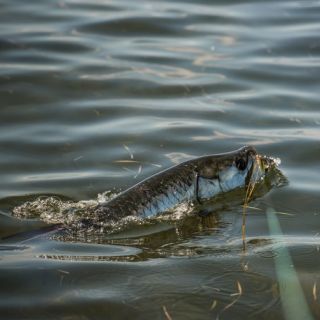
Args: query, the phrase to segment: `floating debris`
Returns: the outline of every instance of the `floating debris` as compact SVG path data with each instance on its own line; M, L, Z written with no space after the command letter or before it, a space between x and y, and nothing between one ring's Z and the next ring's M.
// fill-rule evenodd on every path
M317 283L315 282L313 286L312 295L313 293L313 298L316 302L317 298Z
M140 165L138 171L134 177L134 179L136 179L142 171L142 165Z
M163 305L162 308L164 313L167 320L172 320L172 318L169 313L165 305Z
M210 308L210 310L216 309L215 308L217 305L217 300L213 300L212 304Z
M131 159L135 159L134 158L133 154L130 149L127 145L123 144L123 146L129 154Z

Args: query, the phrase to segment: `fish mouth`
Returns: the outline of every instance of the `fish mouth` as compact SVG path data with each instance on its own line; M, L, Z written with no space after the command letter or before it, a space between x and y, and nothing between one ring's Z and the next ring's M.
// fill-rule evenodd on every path
M255 154L251 154L250 157L251 163L252 163L247 175L246 180L246 186L247 186L258 183L258 182L266 177L271 170L276 169L277 169L280 163L280 159L277 159L263 155Z
M270 170L278 168L279 164L280 166L281 160L278 158L274 158L263 155L257 155L256 157L260 167L264 174L267 174Z

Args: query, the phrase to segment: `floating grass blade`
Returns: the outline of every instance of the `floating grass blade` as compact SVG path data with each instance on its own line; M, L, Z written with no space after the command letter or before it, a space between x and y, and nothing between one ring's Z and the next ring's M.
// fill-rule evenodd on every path
M279 284L281 300L284 313L286 320L310 320L314 319L310 312L301 286L291 258L288 250L285 245L282 245L277 252L278 254L275 258L275 264L276 272ZM267 217L270 233L272 235L282 236L281 228L275 212L272 208L267 208Z
M163 305L162 308L166 319L168 320L172 320L172 318L167 309L165 305Z

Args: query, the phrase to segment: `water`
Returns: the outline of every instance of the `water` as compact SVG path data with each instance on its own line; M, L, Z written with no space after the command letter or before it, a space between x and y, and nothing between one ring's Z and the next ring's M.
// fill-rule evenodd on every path
M320 128L319 97L320 45L320 1L122 1L103 0L33 1L3 0L0 12L0 237L0 315L6 319L122 319L129 317L133 319L181 319L285 319L274 260L284 244L288 249L310 311L315 319L320 317L319 189ZM280 188L275 188L251 202L246 221L247 251L243 254L241 237L242 209L240 205L241 194L228 195L220 201L215 214L205 218L189 216L146 223L134 223L108 241L86 236L56 235L57 231L38 219L22 220L11 216L13 208L49 195L63 203L97 199L97 195L107 191L112 195L161 170L191 157L233 150L247 144L253 144L260 153L282 158L281 169L290 183ZM275 209L284 237L271 236L265 212L270 206Z

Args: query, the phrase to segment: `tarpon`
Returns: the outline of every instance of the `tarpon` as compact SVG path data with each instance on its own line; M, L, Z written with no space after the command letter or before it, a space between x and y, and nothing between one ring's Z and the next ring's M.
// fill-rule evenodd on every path
M142 217L153 217L172 209L181 203L191 201L199 203L212 198L222 193L230 191L237 188L248 186L249 182L254 183L264 177L272 162L269 158L263 157L258 155L254 147L250 146L245 146L238 150L231 152L204 156L187 161L160 172L142 181L128 189L109 201L101 203L94 208L94 223L101 224L108 222L117 221L127 216L132 215Z

